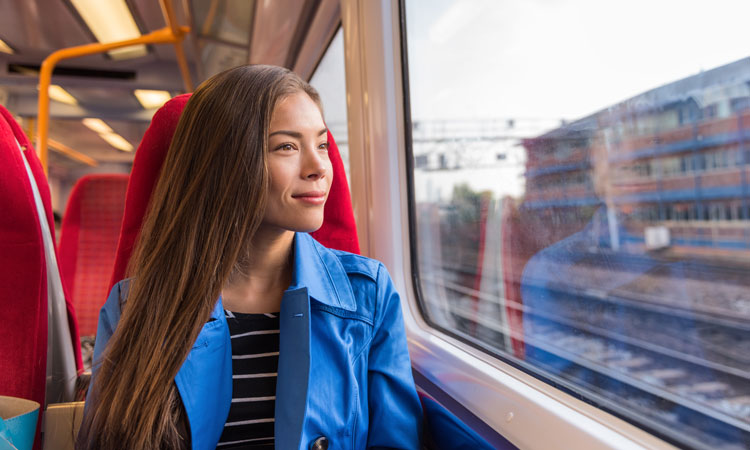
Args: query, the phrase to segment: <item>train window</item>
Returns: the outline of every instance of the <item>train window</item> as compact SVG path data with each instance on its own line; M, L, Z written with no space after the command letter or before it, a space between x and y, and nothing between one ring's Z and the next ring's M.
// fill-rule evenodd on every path
M342 158L347 178L350 184L350 174L347 115L343 29L339 28L314 72L309 82L320 93L327 125L336 142Z
M411 163L413 251L416 288L426 321L568 392L672 442L685 447L744 448L750 444L750 224L750 53L745 34L750 2L718 0L709 8L679 0L614 2L583 0L531 2L523 0L495 1L403 0L406 48L408 138Z
M194 16L196 42L200 57L202 69L206 78L227 69L246 63L250 46L252 25L254 16L255 3L244 0L191 0L190 8Z

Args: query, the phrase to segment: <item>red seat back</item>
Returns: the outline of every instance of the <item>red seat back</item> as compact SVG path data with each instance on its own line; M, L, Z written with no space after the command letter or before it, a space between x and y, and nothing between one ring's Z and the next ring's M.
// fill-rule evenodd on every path
M29 399L44 404L46 371L47 339L47 307L46 266L41 231L33 195L23 160L24 156L18 150L14 131L7 120L0 120L0 165L2 172L0 179L0 231L0 297L2 313L2 325L0 329L0 395L14 396ZM29 146L24 153L33 152ZM22 146L27 144L18 139ZM26 157L30 160L36 157Z
M92 336L96 334L99 311L106 299L110 289L109 282L113 269L125 204L125 197L128 180L127 174L92 174L80 178L71 192L63 219L59 245L60 269L73 300L81 336Z
M41 198L49 229L54 240L54 227L49 188L40 163L32 146L18 124L4 107L0 106L0 219L0 308L2 321L0 327L0 395L21 397L45 404L48 321L47 266L42 231L33 190L24 161L28 163ZM67 303L68 324L72 341L78 343L77 327L72 305ZM74 348L77 370L81 368L80 348L75 344ZM39 448L39 438L34 448Z
M141 227L150 196L161 168L181 114L191 94L185 94L176 97L168 102L157 111L137 151L127 190L125 210L113 275L110 282L110 286L124 278L127 265ZM329 154L333 167L334 176L328 201L325 207L323 227L311 235L326 246L359 254L359 246L349 190L341 157L332 137L329 132Z

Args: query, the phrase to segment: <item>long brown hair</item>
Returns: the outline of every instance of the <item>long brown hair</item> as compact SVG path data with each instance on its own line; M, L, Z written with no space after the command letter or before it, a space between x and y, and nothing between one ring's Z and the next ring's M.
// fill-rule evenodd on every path
M190 98L182 114L149 205L149 209L128 272L131 277L119 323L99 361L92 394L77 442L77 449L123 449L179 448L182 444L177 424L180 413L179 397L173 381L204 324L208 320L223 286L262 220L266 205L269 177L266 163L268 130L274 106L287 95L303 91L320 105L317 92L290 70L272 66L242 66L222 72L203 83Z

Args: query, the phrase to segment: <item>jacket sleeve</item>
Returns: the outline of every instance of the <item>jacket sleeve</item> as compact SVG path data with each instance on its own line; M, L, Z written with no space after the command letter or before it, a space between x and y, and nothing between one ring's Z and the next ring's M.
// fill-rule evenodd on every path
M92 372L87 397L87 405L92 394L94 382L100 363L100 358L120 319L120 309L123 281L114 285L105 303L100 311L96 335L95 338L95 344L92 362Z
M369 352L368 379L369 424L368 439L368 449L383 448L419 449L422 429L422 409L415 387L412 374L399 296L385 267L381 265L378 272L377 283L377 306L374 333Z

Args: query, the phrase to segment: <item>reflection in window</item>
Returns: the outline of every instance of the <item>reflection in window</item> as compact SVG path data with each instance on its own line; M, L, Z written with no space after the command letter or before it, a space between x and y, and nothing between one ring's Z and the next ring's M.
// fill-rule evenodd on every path
M191 0L191 8L194 18L195 34L205 79L226 69L247 63L249 46L255 7L255 2L246 0Z
M750 3L724 0L707 9L674 0L618 2L575 0L558 2L406 0L406 20L416 228L415 242L423 306L430 321L616 414L685 446L729 449L750 447L750 235L750 55L742 32ZM679 46L662 38L666 35L682 35Z
M348 181L350 186L348 133L345 74L343 30L339 28L310 80L310 84L319 92L323 105L326 123L340 151Z

